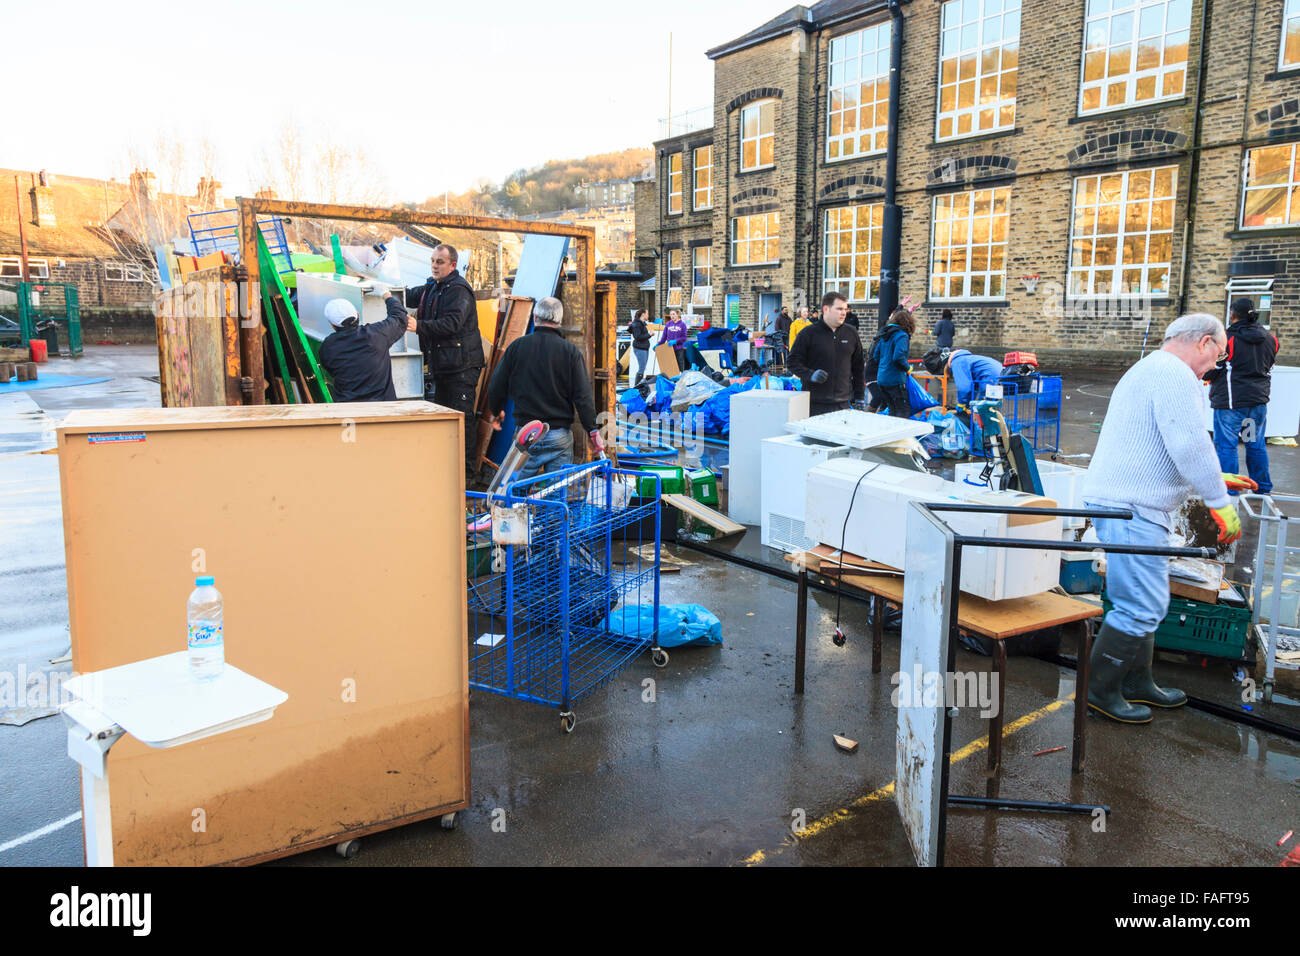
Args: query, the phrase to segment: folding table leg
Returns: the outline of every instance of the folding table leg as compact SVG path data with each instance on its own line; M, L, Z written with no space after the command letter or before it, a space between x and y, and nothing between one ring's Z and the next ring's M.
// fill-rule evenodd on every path
M1089 622L1083 620L1080 624L1080 631L1076 672L1075 707L1072 753L1072 773L1077 774L1083 772L1086 755L1085 737L1086 733L1087 705L1090 671L1090 660L1092 645L1092 634Z
M796 637L795 662L795 684L794 693L802 695L804 691L806 634L808 589L808 574L806 568L800 568L798 575Z
M872 674L880 674L881 666L883 631L883 621L886 605L885 599L881 596L875 594L872 601Z
M987 777L987 786L991 797L995 792L1000 769L1005 700L1005 678L1007 658L1005 642L1001 640L993 640L992 670L997 683L997 697L996 712L990 719Z

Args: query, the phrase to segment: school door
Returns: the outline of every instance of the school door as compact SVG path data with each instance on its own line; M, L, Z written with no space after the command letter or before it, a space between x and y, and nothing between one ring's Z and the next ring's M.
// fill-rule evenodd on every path
M781 295L777 293L759 293L759 307L757 324L757 329L764 332L776 329L776 321L780 311L781 303Z

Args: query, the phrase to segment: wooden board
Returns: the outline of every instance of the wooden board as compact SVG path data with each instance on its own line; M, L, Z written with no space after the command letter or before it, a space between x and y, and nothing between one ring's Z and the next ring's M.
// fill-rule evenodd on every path
M676 358L676 353L671 345L665 343L655 347L654 353L660 374L673 378L681 373Z
M724 536L744 532L747 528L719 512L683 494L663 494L660 499L681 511L711 527Z
M177 287L160 294L156 322L162 404L166 407L239 404L241 367L239 349L238 290L233 269L227 266L188 274L184 287Z
M496 341L485 354L487 360L476 401L475 432L472 438L475 442L475 466L480 468L494 433L489 417L487 406L487 390L486 386L509 345L526 333L534 302L533 298L510 296L507 300L507 307L504 319L498 324Z
M109 754L115 861L121 865L188 865L254 861L296 852L465 807L469 796L468 708L462 416L425 402L73 411L58 429L73 667L83 673L184 649L184 605L197 573L212 573L224 598L226 660L290 694L271 720L182 746L158 750L126 737ZM340 488L371 487L380 480L397 501L420 501L420 508L380 508L356 521L335 521ZM90 443L86 432L125 432L140 435L131 442ZM320 565L321 555L348 555L341 577ZM348 422L354 423L353 441L339 439Z
M1037 595L995 602L965 593L960 594L958 604L958 622L960 627L993 639L1001 639L1102 615L1101 607L1052 592L1045 592ZM840 576L843 583L883 597L901 606L903 598L903 581L897 578L846 572Z
M901 575L903 570L843 552L824 544L819 544L810 551L800 552L786 555L785 560L797 564L803 564L808 570L824 574L836 574L841 567L866 569Z

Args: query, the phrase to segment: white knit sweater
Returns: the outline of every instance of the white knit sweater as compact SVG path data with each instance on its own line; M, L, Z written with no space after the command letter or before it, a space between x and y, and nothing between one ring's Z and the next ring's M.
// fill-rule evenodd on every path
M1170 529L1170 515L1192 494L1199 495L1213 509L1230 503L1211 439L1203 424L1202 387L1190 367L1174 355L1160 349L1139 361L1123 375L1112 394L1094 456L1083 482L1082 498L1096 503L1132 507L1142 516Z

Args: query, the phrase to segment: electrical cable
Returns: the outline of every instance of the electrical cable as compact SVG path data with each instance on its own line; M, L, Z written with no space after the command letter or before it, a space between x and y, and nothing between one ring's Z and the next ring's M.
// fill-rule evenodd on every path
M844 570L844 551L847 533L847 526L856 497L857 492L863 479L864 479L880 466L878 462L861 475L855 484L850 500L842 528L841 543L839 551L839 572L836 576L837 585L836 590L836 602L835 631L832 641L837 646L844 646L846 639L840 627L840 614L842 594L842 581Z

